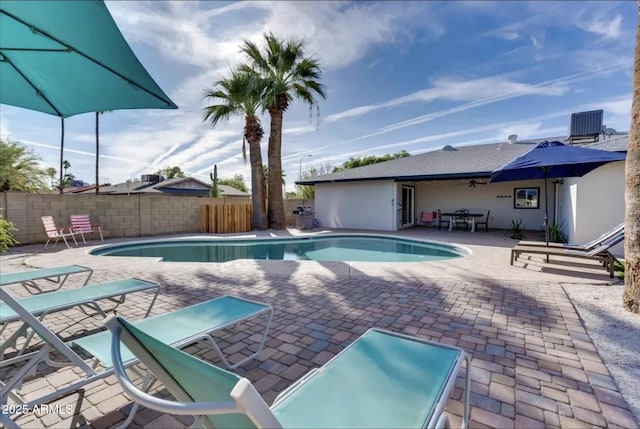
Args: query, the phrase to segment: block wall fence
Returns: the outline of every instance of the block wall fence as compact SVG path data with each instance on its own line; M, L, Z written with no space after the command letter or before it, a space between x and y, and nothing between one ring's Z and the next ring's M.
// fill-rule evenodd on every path
M71 214L89 214L92 223L100 224L105 238L141 237L176 234L200 233L200 207L210 199L201 197L139 194L131 195L110 195L34 194L11 192L1 192L0 197L0 213L18 229L13 235L20 244L33 244L47 242L41 218L48 215L53 216L57 226L69 225ZM298 200L284 199L287 225L295 226L295 217L293 211L297 205L309 205L313 207L313 200Z

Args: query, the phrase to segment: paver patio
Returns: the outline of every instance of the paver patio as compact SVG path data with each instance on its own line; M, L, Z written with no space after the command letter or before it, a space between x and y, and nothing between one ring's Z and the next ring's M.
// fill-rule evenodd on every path
M274 318L265 349L258 358L235 370L252 381L267 402L310 369L322 365L373 325L461 347L472 355L471 427L515 428L558 427L569 428L598 427L638 427L635 420L561 285L565 282L607 283L607 273L595 264L547 268L532 259L526 268L508 266L508 252L514 242L496 234L443 232L415 228L399 235L466 243L474 255L454 260L418 264L330 263L283 261L236 261L224 264L164 263L142 258L95 257L86 254L87 247L40 254L27 259L32 266L46 267L73 263L92 267L95 271L91 283L133 276L158 282L164 286L151 314L157 314L226 294L237 295L269 303L274 307ZM17 421L27 427L109 427L122 421L131 405L112 376L55 403L74 405L75 415L44 414L23 416ZM102 327L99 319L88 319L78 310L48 317L44 322L66 338ZM224 349L236 362L252 346L257 326L245 324L240 330L221 334ZM192 419L165 415L148 409L138 413L131 427L186 427ZM75 375L70 368L29 382L23 391L33 394L62 384ZM131 319L141 318L147 297L141 294L119 307L118 314ZM454 427L460 425L462 385L461 377L447 406ZM213 353L195 345L186 350L217 363L221 362Z

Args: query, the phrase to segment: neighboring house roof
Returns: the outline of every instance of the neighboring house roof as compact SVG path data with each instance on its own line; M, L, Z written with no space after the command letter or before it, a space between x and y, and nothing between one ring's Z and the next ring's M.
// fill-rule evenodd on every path
M210 184L192 177L181 178L168 179L157 182L139 181L102 186L100 188L100 194L118 195L119 194L150 194L148 193L179 195L204 196L209 196ZM250 197L250 194L239 190L227 185L218 185L222 197ZM95 193L95 188L91 186L91 189L84 189L74 193Z
M565 143L566 137L553 137L549 138L523 140L513 143L504 142L480 145L452 147L448 145L441 149L411 156L313 177L294 183L302 185L312 185L318 183L322 183L377 180L413 181L418 180L440 180L482 178L489 178L492 172L535 147L539 143L547 140L551 141L557 140ZM580 144L580 146L613 151L627 151L628 134L616 134L594 143Z

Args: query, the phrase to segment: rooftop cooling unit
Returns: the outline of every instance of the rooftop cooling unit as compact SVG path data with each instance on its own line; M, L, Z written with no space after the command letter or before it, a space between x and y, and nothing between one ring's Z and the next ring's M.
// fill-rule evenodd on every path
M587 140L595 142L599 140L599 136L602 131L603 121L603 110L595 110L586 112L574 113L571 115L570 130L570 134L568 141L572 144L577 141L583 141Z
M162 181L163 179L164 178L160 175L154 174L145 174L141 175L141 181L144 182L156 183Z

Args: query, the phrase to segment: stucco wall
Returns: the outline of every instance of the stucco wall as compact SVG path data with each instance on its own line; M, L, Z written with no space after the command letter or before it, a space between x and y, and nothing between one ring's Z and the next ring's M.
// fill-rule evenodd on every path
M315 211L321 227L338 228L356 228L380 230L395 230L396 193L396 184L391 181L374 181L370 182L341 183L329 184L317 184L315 191Z
M561 187L561 200L560 217L568 234L569 242L576 243L582 243L590 241L624 220L625 209L624 184L625 177L624 162L616 162L601 167L580 178L572 178L564 179L564 183ZM616 255L623 255L623 243L615 247L612 253Z
M5 218L12 222L18 230L13 236L22 244L44 243L46 239L40 216L51 215L58 226L68 225L71 214L89 214L92 222L101 225L105 238L136 237L183 233L200 233L200 207L207 198L185 196L153 195L86 195L30 194L9 192L0 194L0 208ZM285 200L285 210L288 225L295 225L295 216L291 213L297 204L313 205L313 201L305 200Z
M345 228L367 228L391 231L400 228L400 213L391 207L391 200L397 203L401 199L402 185L415 186L415 214L418 221L422 211L435 211L450 212L464 208L476 213L484 214L491 209L489 227L493 229L508 229L512 220L522 220L525 229L543 231L545 212L544 180L535 180L480 184L469 188L469 180L408 182L378 181L316 184L316 216L323 226ZM551 224L554 219L554 210L558 210L555 217L564 227L570 242L578 243L589 241L624 220L624 161L604 165L581 178L565 178L564 183L558 185L557 204L554 200L554 178L548 179L548 219ZM539 188L539 207L532 209L514 209L514 188ZM615 247L615 254L621 255L623 245ZM479 182L489 182L485 179Z

